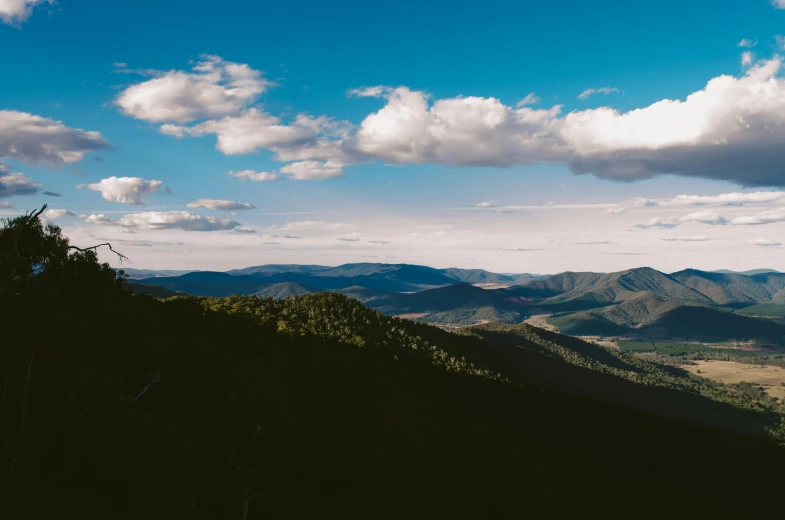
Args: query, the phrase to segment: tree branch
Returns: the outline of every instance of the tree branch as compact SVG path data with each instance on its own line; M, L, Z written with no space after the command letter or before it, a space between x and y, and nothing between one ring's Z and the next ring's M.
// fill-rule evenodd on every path
M129 258L113 249L112 245L109 243L103 243L97 245L85 248L81 248L76 246L69 246L68 250L72 249L76 250L80 252L86 252L90 250L94 251L103 246L108 246L109 250L118 256L121 264L124 261L129 261Z

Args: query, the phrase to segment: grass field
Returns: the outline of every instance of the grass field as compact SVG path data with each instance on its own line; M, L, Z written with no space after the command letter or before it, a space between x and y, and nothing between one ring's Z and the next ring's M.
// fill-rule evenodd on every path
M748 364L729 361L696 361L694 365L688 365L681 367L692 373L704 377L724 383L733 383L746 382L759 384L764 387L770 395L785 400L785 386L781 386L785 381L785 368L773 366L765 366Z

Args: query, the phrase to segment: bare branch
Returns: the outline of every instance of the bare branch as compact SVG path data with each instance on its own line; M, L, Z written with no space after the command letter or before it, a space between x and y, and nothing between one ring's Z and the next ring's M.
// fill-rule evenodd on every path
M108 246L109 250L118 256L121 265L123 261L129 261L129 258L113 249L112 245L109 243L103 243L97 245L85 248L81 248L76 246L69 246L68 250L73 249L82 252L86 252L90 250L94 251L103 246Z
M47 208L49 204L44 204L41 209L37 211L33 211L28 215L27 216L30 221L37 219Z

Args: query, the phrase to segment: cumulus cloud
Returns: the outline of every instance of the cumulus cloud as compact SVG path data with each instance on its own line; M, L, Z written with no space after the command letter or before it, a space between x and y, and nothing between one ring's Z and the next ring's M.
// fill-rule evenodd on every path
M53 220L65 217L73 217L77 216L72 212L64 209L47 209L43 214L45 218Z
M645 229L654 228L672 228L678 226L678 221L675 219L660 217L656 217L651 219L645 223L636 225L637 228Z
M62 122L23 112L8 110L0 110L0 158L16 159L27 163L46 162L55 165L78 162L86 154L110 148L108 143L100 133L67 127Z
M584 91L578 95L578 99L585 100L596 94L603 94L608 95L612 93L620 93L620 89L613 87L602 87L597 89L593 88L589 88Z
M602 178L629 181L667 174L733 181L743 185L785 185L785 177L780 166L785 160L785 80L779 77L783 60L776 57L751 67L740 77L725 75L710 80L705 87L681 100L665 99L643 108L622 112L606 107L572 112L562 116L560 106L538 110L526 107L514 109L493 98L467 97L439 99L431 103L427 94L399 87L390 94L383 108L365 118L347 146L369 158L395 163L434 163L450 165L507 166L548 162L568 164L574 173L592 173Z
M254 205L227 200L209 199L199 199L188 204L187 207L192 208L203 208L215 210L229 211L240 210L249 210L257 208Z
M104 214L82 214L77 217L81 219L86 223L98 225L117 226L118 222L108 217Z
M266 182L279 180L280 176L273 172L256 172L252 170L244 170L236 172L232 171L228 172L228 176L240 179L241 180L247 180L259 182Z
M741 64L746 67L752 64L754 60L754 56L752 52L748 51L747 51L743 53L742 52Z
M496 205L490 202L483 202L476 204L476 207L485 208L494 208L497 206Z
M235 114L251 104L272 84L263 78L262 73L246 65L227 61L218 56L204 55L201 60L195 63L190 71L181 71L175 70L159 73L153 78L126 88L117 96L115 103L124 113L135 118L154 123L172 122L177 123L185 123Z
M237 227L233 230L236 232L249 234L256 233L256 229L251 227L245 226L239 226L241 227Z
M21 173L16 173L8 172L6 166L0 163L0 198L7 198L19 195L33 195L37 193L41 185L25 175Z
M199 215L186 211L170 211L168 212L147 212L127 214L123 216L117 221L120 226L129 228L155 230L176 229L187 231L208 231L231 230L237 227L241 224L231 220Z
M750 240L750 244L757 246L764 247L778 247L782 246L782 243L768 239L764 239L758 238L760 239Z
M159 180L146 180L135 177L113 177L102 179L99 183L91 184L87 186L90 190L100 192L105 201L135 205L144 205L144 197L148 196L161 190L163 183Z
M661 240L666 241L671 241L694 242L698 242L709 241L711 237L703 236L684 236L680 237L672 236L662 237Z
M652 228L673 228L681 224L693 222L714 225L724 225L729 222L726 218L711 210L705 210L678 217L656 217L643 224L636 225L637 228L645 229Z
M51 4L54 0L0 0L0 21L10 25L15 25L25 21L30 17L34 8L38 5L47 3Z
M325 179L337 177L345 175L341 165L332 164L328 161L324 162L309 160L290 163L281 167L279 170L280 172L288 175L295 180L306 180Z

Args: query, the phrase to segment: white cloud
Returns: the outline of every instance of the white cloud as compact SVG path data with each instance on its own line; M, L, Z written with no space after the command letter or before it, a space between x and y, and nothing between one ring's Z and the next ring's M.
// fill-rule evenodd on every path
M602 87L597 89L593 88L589 88L584 91L578 95L578 99L585 100L596 94L603 94L608 95L612 93L620 93L620 89L613 87Z
M738 47L747 48L751 48L756 46L758 42L757 40L751 40L746 38L742 38L737 45Z
M776 35L775 37L775 41L776 47L780 50L785 51L785 36L780 35Z
M27 163L46 162L56 165L78 162L86 154L109 148L108 144L100 133L67 127L62 122L23 112L7 110L0 110L0 158L16 159Z
M605 212L614 215L619 215L624 214L626 210L624 208L620 207L613 207L605 210Z
M236 172L232 171L228 172L228 176L237 178L241 180L247 180L261 182L266 182L279 180L280 176L273 172L256 172L252 170L244 170Z
M661 240L666 241L672 241L695 242L700 242L709 241L711 237L703 236L683 236L681 237L671 236L661 238Z
M66 217L73 217L77 216L72 212L64 209L48 209L43 213L44 217L52 220L61 218Z
M199 199L188 204L187 207L192 208L202 208L225 211L242 210L249 210L257 208L254 205L227 200L209 199Z
M177 123L184 123L236 114L254 102L272 84L263 78L261 72L253 69L247 65L225 61L217 56L203 55L201 61L195 62L190 72L174 70L160 73L155 78L127 87L115 100L116 105L126 114L135 118L154 123L172 122Z
M239 226L241 227L237 227L233 230L236 232L250 234L255 233L257 232L255 228L250 227L246 226Z
M345 175L341 166L332 164L329 162L322 162L310 160L290 163L281 167L279 170L282 173L289 175L296 180L305 180L326 179Z
M751 65L753 63L754 59L753 53L749 51L745 51L747 52L742 53L741 64L746 67L747 66Z
M600 245L613 244L616 242L605 240L583 240L585 241L581 241L573 242L573 245Z
M490 202L481 202L476 205L476 207L485 208L494 208L497 206L496 205Z
M760 239L751 240L749 243L756 246L767 247L781 247L783 243L767 239L763 239L759 238Z
M709 196L687 195L681 195L668 199L660 199L655 202L656 205L666 206L709 205L717 205L734 206L748 204L781 203L785 202L785 191L760 191L756 192L744 193L735 192Z
M7 198L20 195L35 195L42 186L38 183L21 173L7 173L7 167L0 162L0 198Z
M167 212L149 212L126 214L117 221L120 226L131 228L154 230L177 229L184 231L207 231L230 230L241 225L237 222L231 220L199 215L185 211L171 211Z
M85 222L91 224L100 225L117 226L118 222L108 217L104 214L82 214L77 217L81 219Z
M514 252L529 252L538 251L538 249L532 248L525 248L521 247L513 248L501 248L500 246L499 250L503 251Z
M725 225L729 221L724 217L711 210L704 210L679 217L658 217L650 219L647 223L635 225L640 229L656 228L673 228L681 224L693 222L714 225Z
M516 104L516 108L519 108L530 105L538 104L542 100L533 92L532 92L522 99Z
M53 3L53 0L0 0L0 21L10 25L14 25L25 21L30 17L35 6L46 3Z
M393 90L391 87L378 85L379 86L370 86L351 89L347 92L347 96L350 97L361 98L366 97L381 98L387 96Z
M340 237L336 240L347 242L359 242L360 240L359 238L353 237Z
M777 9L785 9L785 0L772 0L772 5Z
M783 222L785 221L785 210L768 210L755 215L743 216L736 217L729 222L734 225L759 225Z
M425 93L398 87L390 94L384 107L363 120L354 136L345 146L367 158L402 164L434 163L449 165L513 166L518 164L565 163L576 173L592 173L602 178L633 180L668 174L730 180L745 185L785 185L785 177L780 166L785 160L785 80L779 77L783 60L776 57L750 67L742 77L720 76L709 81L704 89L691 94L683 100L661 100L647 107L624 112L605 107L562 114L560 105L544 111L527 108L514 109L493 98L461 97L430 101Z
M87 186L90 190L100 192L105 201L136 205L144 205L144 197L155 193L161 190L163 183L159 180L150 180L150 181L135 177L112 177L102 179L99 183L91 184Z
M713 225L724 225L728 223L728 220L724 217L711 210L704 210L698 212L692 213L679 218L678 221L681 223L692 222L696 222Z

